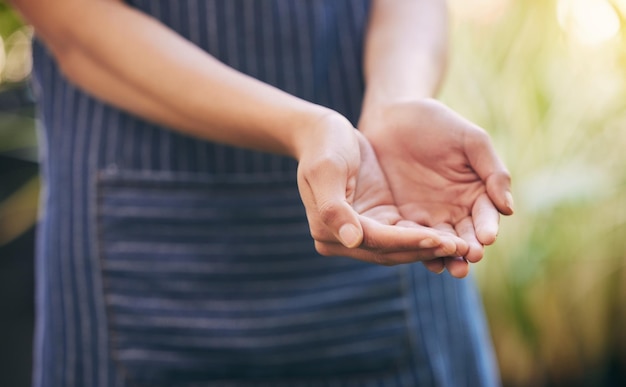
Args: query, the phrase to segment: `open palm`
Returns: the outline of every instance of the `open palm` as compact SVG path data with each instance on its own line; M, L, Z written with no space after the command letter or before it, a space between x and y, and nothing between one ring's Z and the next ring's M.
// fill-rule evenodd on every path
M475 263L483 257L483 246L494 242L498 231L499 213L508 215L512 213L512 205L510 193L510 177L503 164L497 156L485 131L463 118L436 100L425 100L392 105L374 118L361 120L360 127L373 145L401 216L422 225L456 234L467 242L469 250L463 259L459 257L451 257L445 262L448 270L461 277L467 266L465 259ZM431 269L437 265L431 264Z
M317 209L310 211L309 220L317 251L324 255L348 256L374 263L389 265L426 261L452 254L465 254L468 248L465 242L454 235L421 225L404 218L395 202L391 190L370 144L364 136L355 130L359 145L360 161L353 184L349 184L345 197L347 202L356 214L363 233L363 239L359 246L350 248L339 242L331 227L326 227L328 216L316 216Z
M466 242L454 235L420 225L404 218L395 202L394 197L370 143L361 133L354 129L343 130L352 126L343 118L330 117L317 123L322 129L308 142L307 152L301 156L298 171L298 184L317 251L324 255L346 256L370 262L389 265L427 260L448 255L466 254L468 248Z

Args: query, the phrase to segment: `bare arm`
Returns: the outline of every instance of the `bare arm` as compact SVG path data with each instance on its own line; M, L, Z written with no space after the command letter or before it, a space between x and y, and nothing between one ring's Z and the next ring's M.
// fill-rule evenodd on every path
M156 20L128 6L119 0L13 0L13 4L18 8L51 50L67 78L88 92L111 104L149 120L200 138L232 145L288 155L298 159L298 184L312 233L320 252L330 255L345 255L374 262L406 261L441 255L440 245L446 251L457 251L456 244L464 248L463 242L444 237L432 230L400 227L367 215L370 208L390 207L385 179L374 179L368 174L359 174L362 163L372 165L378 163L371 151L362 157L359 150L365 141L346 119L334 111L302 100L236 71L220 62ZM359 186L370 186L378 192L376 206L356 212L355 194L359 178Z
M55 1L15 0L13 2L52 51L66 76L80 87L103 100L147 119L204 139L299 157L304 129L332 111L304 101L236 71L218 61L178 35L156 20L116 0L59 0Z
M412 221L460 236L467 242L470 250L461 257L452 256L442 260L434 260L423 262L430 270L438 272L445 267L455 276L462 277L470 270L466 261L477 262L483 257L484 246L494 242L498 231L499 212L508 215L513 213L510 191L510 177L504 165L497 155L486 132L463 118L433 98L439 89L446 67L448 30L445 0L374 0L366 43L365 64L366 92L359 128L371 142L390 185L393 196L402 216Z
M433 97L439 89L446 67L448 43L448 18L445 0L374 0L367 33L365 50L364 67L366 82L366 93L363 111L367 114L373 114L383 106L398 102Z
M300 185L311 223L333 235L349 247L359 246L363 237L358 215L351 207L345 195L353 187L360 163L359 145L353 126L338 113L295 97L228 67L177 34L155 19L128 6L119 0L13 0L13 4L34 27L36 32L51 50L66 77L89 93L113 105L154 122L166 125L175 130L207 140L292 156L300 163ZM355 232L340 234L339 229L349 223ZM315 172L322 168L326 171L325 176Z

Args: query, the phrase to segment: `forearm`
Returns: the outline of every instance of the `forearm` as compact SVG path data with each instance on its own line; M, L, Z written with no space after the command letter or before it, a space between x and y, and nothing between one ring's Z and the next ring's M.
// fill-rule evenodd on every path
M445 72L447 58L448 20L445 0L374 0L366 37L364 64L366 89L363 111L366 113L374 110L381 105L432 97L437 93Z
M236 71L221 63L155 20L117 1L97 0L66 0L54 2L30 0L15 0L14 2L51 49L69 79L90 93L116 106L147 119L204 139L299 157L301 142L299 130L308 126L330 111L299 99Z

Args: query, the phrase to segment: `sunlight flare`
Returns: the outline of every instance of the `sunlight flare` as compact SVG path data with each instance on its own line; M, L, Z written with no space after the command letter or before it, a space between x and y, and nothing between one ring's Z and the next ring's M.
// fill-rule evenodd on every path
M557 16L559 24L564 31L571 37L578 42L585 45L597 45L607 41L614 37L619 33L620 27L620 19L614 7L607 0L559 0L557 4Z

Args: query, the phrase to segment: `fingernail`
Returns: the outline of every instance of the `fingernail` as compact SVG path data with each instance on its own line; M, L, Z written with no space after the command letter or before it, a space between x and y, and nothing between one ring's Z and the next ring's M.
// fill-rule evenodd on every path
M354 225L350 224L344 224L339 230L339 234L341 241L345 246L350 248L357 247L360 243L361 236L359 231Z
M510 211L512 214L514 211L514 203L513 198L511 192L508 192L508 190L505 194L505 204L506 206Z

